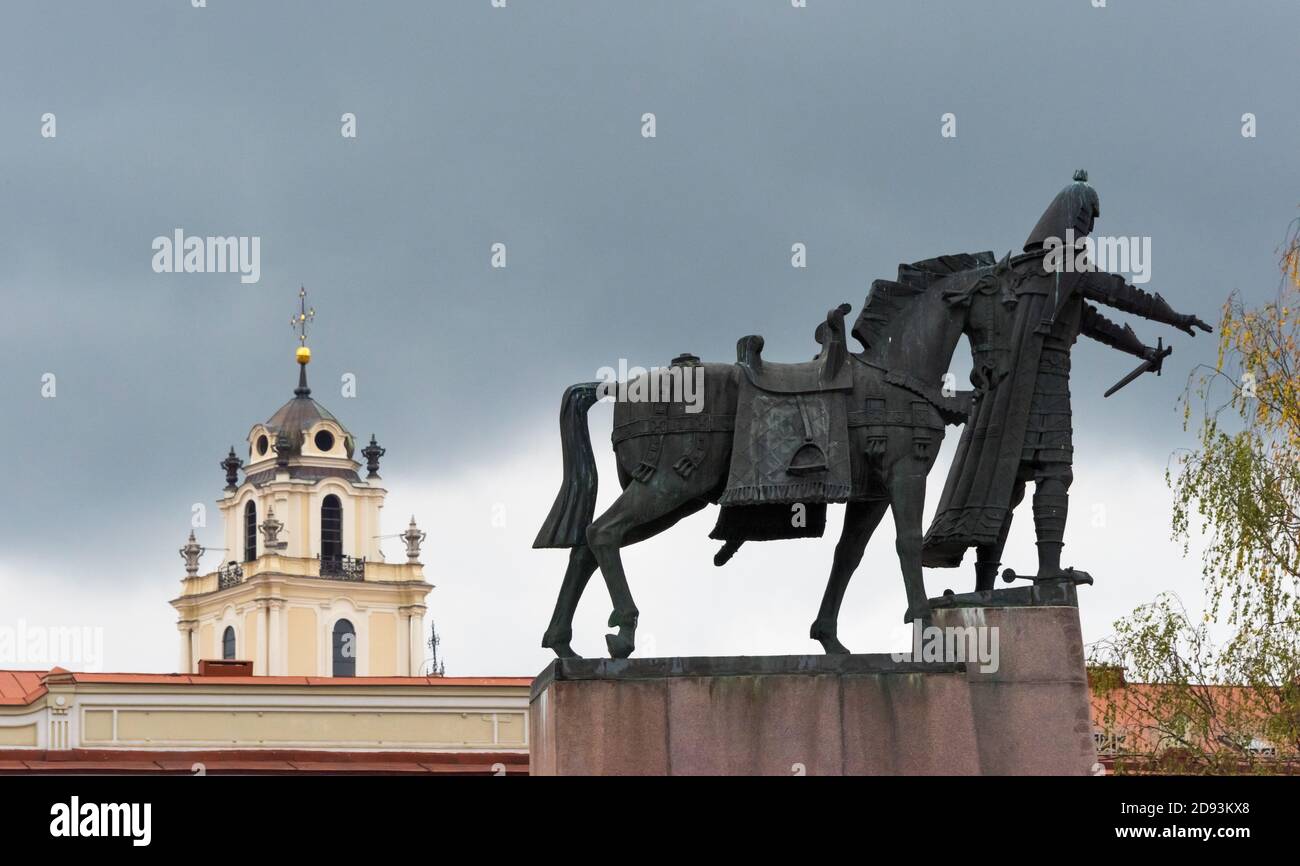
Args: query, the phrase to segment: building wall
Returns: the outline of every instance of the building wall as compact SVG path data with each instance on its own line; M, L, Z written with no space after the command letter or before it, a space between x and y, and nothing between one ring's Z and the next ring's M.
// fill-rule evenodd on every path
M332 637L335 624L344 617L353 624L357 638L356 676L384 676L416 674L423 657L425 598L432 587L423 580L422 566L415 564L366 563L364 581L320 579L318 561L267 553L244 567L244 580L234 586L219 590L215 573L184 579L182 595L172 601L180 619L181 673L196 673L199 660L221 658L221 636L228 625L236 631L236 656L254 662L255 675L332 676Z
M220 656L216 651L216 643L214 635L215 628L212 623L207 623L200 626L198 630L198 636L199 658L219 658Z
M38 743L38 724L33 722L29 724L19 724L7 727L0 727L0 746L13 747L36 747Z
M291 606L287 608L288 630L288 653L287 674L292 675L317 676L330 674L318 669L317 630L317 616L314 608Z
M237 638L236 653L236 659L251 660L257 655L258 637L258 622L259 616L256 608L248 608L245 613L243 623L242 634Z
M235 750L318 749L357 751L463 751L527 752L528 679L495 680L508 685L477 685L475 680L424 678L404 684L320 684L272 682L261 678L210 678L127 675L143 682L52 682L47 693L25 707L0 706L0 748L162 750L227 749Z
M340 498L343 510L343 544L345 556L364 557L369 561L383 562L380 544L381 512L386 489L366 483L356 484L335 478L327 478L310 485L291 481L273 481L258 487L245 483L219 501L226 549L219 564L231 561L242 562L244 549L244 510L249 500L255 503L258 524L265 520L269 509L273 507L277 519L285 525L279 537L288 545L281 553L286 556L315 559L320 553L320 506L326 496L332 494ZM267 552L259 531L257 552L259 556ZM321 461L336 463L341 467L352 467L350 461Z
M398 674L397 666L398 644L397 615L392 612L372 612L369 616L369 676L394 676Z

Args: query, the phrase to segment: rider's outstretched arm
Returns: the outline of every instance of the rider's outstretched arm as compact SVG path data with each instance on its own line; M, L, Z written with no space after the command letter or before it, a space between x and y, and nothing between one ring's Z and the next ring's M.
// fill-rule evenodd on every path
M1085 298L1154 321L1174 326L1194 337L1196 328L1211 333L1212 328L1194 315L1180 314L1173 310L1161 295L1148 293L1130 284L1118 275L1104 272L1090 272L1083 275L1082 292Z
M1149 360L1153 357L1156 350L1143 344L1130 327L1126 325L1122 326L1105 318L1093 305L1085 304L1081 321L1081 334L1118 350Z

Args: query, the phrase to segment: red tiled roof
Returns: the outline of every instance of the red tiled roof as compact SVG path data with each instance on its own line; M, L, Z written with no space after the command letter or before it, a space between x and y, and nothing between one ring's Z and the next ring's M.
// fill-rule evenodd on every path
M42 682L46 674L40 671L10 671L0 670L0 705L27 705L47 692Z
M306 686L448 686L462 687L529 686L533 679L529 677L317 677L295 676L207 676L172 674L96 673L76 673L70 675L73 682L80 683L209 684L299 685Z
M317 677L291 676L243 676L233 677L180 674L104 673L70 672L57 667L49 671L0 671L0 705L27 705L47 692L45 682L88 684L293 686L327 687L432 686L455 688L528 687L533 679L529 677Z

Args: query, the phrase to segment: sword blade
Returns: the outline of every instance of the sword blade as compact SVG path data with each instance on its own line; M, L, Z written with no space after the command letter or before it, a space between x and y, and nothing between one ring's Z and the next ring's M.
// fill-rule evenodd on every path
M1108 389L1104 394L1104 399L1109 397L1145 373L1150 369L1151 362L1144 362L1142 365L1136 368Z
M1172 347L1161 347L1155 358L1144 362L1107 390L1103 395L1106 399L1145 373L1153 371L1159 372L1162 366L1163 360L1172 353Z

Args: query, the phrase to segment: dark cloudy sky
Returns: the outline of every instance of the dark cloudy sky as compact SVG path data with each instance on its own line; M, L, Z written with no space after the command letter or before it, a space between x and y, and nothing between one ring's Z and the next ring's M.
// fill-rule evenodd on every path
M564 555L527 549L560 479L555 415L563 388L606 365L662 363L682 351L730 361L737 336L764 333L770 358L806 358L817 319L841 300L860 306L869 283L907 262L947 252L1018 249L1043 208L1076 168L1087 168L1103 202L1098 233L1152 237L1152 283L1176 307L1212 320L1231 289L1259 302L1275 291L1277 247L1298 204L1297 4L1280 0L1112 0L1100 10L1089 0L812 0L801 10L784 0L550 0L385 2L124 0L112 3L11 0L0 13L0 399L7 497L0 525L0 621L103 626L107 668L170 670L176 652L172 608L192 502L213 503L223 484L217 460L289 396L295 375L288 318L302 283L319 313L311 338L315 395L359 436L379 435L390 494L385 531L397 532L412 511L429 532L430 603L453 673L535 673L547 659L538 646ZM1087 637L1102 637L1111 618L1165 588L1196 595L1198 566L1169 541L1164 467L1174 449L1189 444L1174 403L1193 364L1214 360L1214 342L1135 320L1138 335L1176 346L1163 378L1147 377L1105 402L1100 395L1134 360L1083 340L1075 352L1076 495L1066 559L1098 575L1084 599ZM724 572L711 567L707 514L628 555L629 575L656 652L673 654L803 652L831 557L832 539L743 552ZM903 602L886 521L845 604L843 635L856 650L889 650ZM151 241L180 227L190 234L260 236L261 282L247 286L231 274L153 274ZM596 654L609 601L596 582L581 611L577 647ZM1008 551L1022 569L1033 566L1027 507ZM930 574L930 591L970 583L965 570ZM593 440L606 451L609 407L592 411ZM807 243L809 268L790 268L791 243ZM488 267L494 242L508 244L508 268ZM640 137L642 113L657 114L657 139ZM339 397L340 375L357 376L357 398ZM357 115L358 137L340 136L342 113ZM945 112L957 115L957 138L939 135ZM57 138L39 135L44 113L56 114ZM43 374L57 376L57 398L41 398ZM1241 136L1244 113L1257 115L1258 137ZM931 508L948 462L932 475Z

